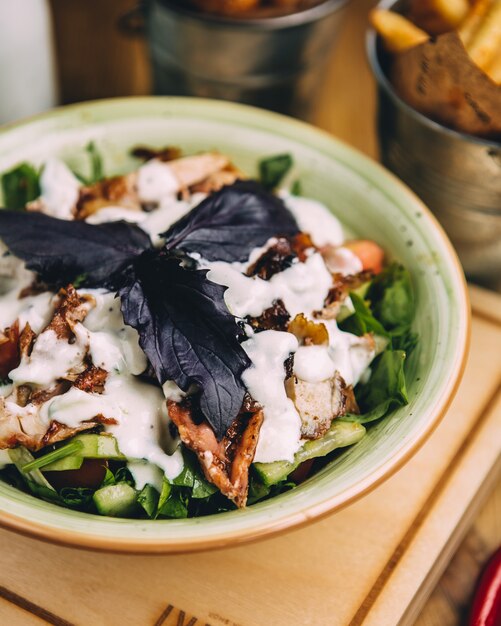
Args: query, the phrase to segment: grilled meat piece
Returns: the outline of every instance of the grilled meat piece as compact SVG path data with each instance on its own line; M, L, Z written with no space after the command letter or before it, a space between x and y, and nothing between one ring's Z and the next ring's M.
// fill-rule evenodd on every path
M328 320L335 319L339 313L340 308L345 299L348 297L350 292L359 288L373 278L372 272L368 271L363 271L358 274L345 276L338 274L333 274L333 284L326 298L323 309L314 312L314 317L318 319L323 319Z
M32 451L36 451L46 446L66 439L80 432L94 428L102 423L106 423L103 417L99 415L88 421L83 422L75 428L71 428L54 421L50 423L48 429L46 421L40 416L40 405L29 403L24 408L0 396L0 449L11 448L22 445Z
M131 151L131 155L146 162L153 159L156 159L163 162L167 162L181 158L181 148L169 146L161 149L157 149L146 146L138 146Z
M12 326L4 330L0 335L0 379L2 380L6 379L10 371L17 367L19 364L20 359L19 340L19 324L17 320Z
M263 410L254 406L252 411L243 410L230 427L222 440L218 442L210 425L204 420L197 424L194 420L192 407L187 400L181 404L173 401L168 401L168 411L171 419L177 427L182 441L187 447L196 453L206 478L218 487L220 491L240 508L245 506L248 492L249 468L253 460L263 419Z
M107 371L99 367L97 367L91 364L83 372L79 374L74 383L73 386L87 393L103 393L106 380L108 373Z
M273 330L283 331L287 330L288 324L290 319L290 315L285 307L284 302L280 299L274 301L271 307L267 309L258 317L248 317L247 321L256 331Z
M295 375L285 381L287 396L291 398L301 418L301 434L304 439L317 439L323 436L329 429L333 420L337 417L344 415L348 412L359 413L352 387L348 386L337 371L333 378L320 382L311 383L300 379Z
M58 339L66 339L72 341L74 338L74 330L77 323L83 321L89 312L95 305L95 299L89 294L79 295L71 283L66 289L61 289L58 295L59 298L53 318L43 332L50 330L54 331Z
M141 170L137 170L126 175L107 178L90 185L82 186L75 209L75 219L84 220L101 209L110 206L118 206L133 211L152 210L158 204L150 199L139 196L138 179ZM189 195L188 190L193 190L203 191L202 187L193 187L208 181L206 185L207 192L232 182L237 178L236 169L231 167L227 157L214 152L179 158L165 162L165 154L160 158L150 159L149 163L156 161L170 173L177 182L177 192ZM35 209L43 211L43 205Z
M290 267L297 258L301 263L305 261L307 257L306 252L309 249L314 249L314 245L310 237L305 233L299 233L291 238L280 237L247 269L247 276L257 276L265 280L269 280L272 276L281 272Z

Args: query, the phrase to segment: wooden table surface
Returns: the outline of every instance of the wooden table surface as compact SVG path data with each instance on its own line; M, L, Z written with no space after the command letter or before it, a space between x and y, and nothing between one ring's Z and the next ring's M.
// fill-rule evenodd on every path
M142 39L126 39L118 33L115 26L118 16L135 4L133 0L85 0L50 0L53 8L60 67L62 101L67 102L104 97L145 94L150 90L146 49ZM335 51L330 60L317 106L314 123L373 157L378 156L374 128L375 102L375 87L365 57L364 35L367 23L367 13L373 2L366 0L353 0L346 11L346 21ZM474 524L418 620L415 626L454 626L463 623L473 588L482 564L501 541L501 485L500 483ZM8 615L2 615L3 623L8 624Z

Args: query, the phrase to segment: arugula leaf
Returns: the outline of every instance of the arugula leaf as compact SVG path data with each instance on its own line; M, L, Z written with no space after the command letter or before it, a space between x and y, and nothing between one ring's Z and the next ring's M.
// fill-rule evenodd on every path
M194 382L201 388L200 408L220 440L238 414L244 398L245 388L241 380L241 374L251 363L238 341L243 332L226 306L223 297L225 288L206 279L206 271L183 269L180 260L163 253L145 253L138 258L125 283L120 289L121 307L125 322L137 330L140 337L140 345L147 356L161 385L167 380L174 380L183 391L187 391Z
M196 252L209 261L220 260L230 262L247 260L252 249L264 244L269 238L297 234L299 229L295 220L281 199L269 193L254 181L238 181L232 185L225 187L218 192L212 194L190 212L173 225L162 236L166 238L166 246L167 250L178 249L188 252Z
M373 364L371 377L368 383L358 386L356 395L361 411L361 415L348 414L338 419L344 421L357 422L363 424L377 420L384 416L394 407L408 404L408 400L404 369L406 354L400 350L387 350L380 355Z
M89 507L92 503L92 497L95 492L94 489L79 487L81 488L71 488L64 488L59 492L59 496L62 501L62 504L71 508L82 508Z
M127 267L136 256L151 247L151 242L147 234L136 225L125 222L113 222L97 225L88 224L84 222L63 220L35 212L21 213L3 210L0 213L0 238L12 253L26 262L27 268L36 272L45 283L63 286L76 279L86 286L101 286L110 284L113 276Z
M3 174L1 179L4 202L6 208L14 210L24 209L27 203L39 197L41 193L39 182L39 173L31 164L24 162L14 168L8 172Z
M277 187L293 165L293 160L290 154L281 154L263 159L259 162L260 183L267 189L271 190Z

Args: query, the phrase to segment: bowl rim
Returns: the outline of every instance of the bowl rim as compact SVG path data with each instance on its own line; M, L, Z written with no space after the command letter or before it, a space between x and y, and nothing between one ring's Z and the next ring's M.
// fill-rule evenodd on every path
M67 105L5 125L0 130L0 136L34 122L41 122L83 110L97 110L104 107L134 105L138 108L153 102L168 103L181 107L187 105L199 107L202 112L205 106L222 112L242 112L255 121L269 119L293 131L297 130L335 146L349 156L356 159L362 169L383 178L415 207L426 216L442 245L442 258L447 259L453 285L458 302L457 311L459 345L447 379L440 388L440 395L428 421L412 440L390 455L374 475L364 477L335 495L299 509L279 519L269 519L253 529L243 528L206 538L202 537L178 539L174 537L136 538L114 537L58 528L4 511L0 511L0 526L24 535L62 546L112 553L135 554L178 554L205 551L240 545L276 535L288 529L299 528L340 510L367 494L393 475L418 451L436 428L447 411L460 384L466 365L471 332L471 313L466 282L463 271L455 251L439 222L424 204L403 182L377 162L325 131L298 120L272 112L245 105L208 99L161 96L141 96L137 97L113 98ZM355 170L362 177L361 171Z
M195 9L186 8L176 4L167 3L161 0L156 0L157 4L167 11L196 22L205 22L209 25L246 30L260 30L271 31L296 27L318 21L343 8L351 0L323 0L314 6L289 14L257 18L235 18L214 14L200 12ZM149 2L147 6L153 3Z
M433 120L405 102L396 91L388 78L381 65L378 52L378 44L380 37L371 25L366 32L366 49L368 61L378 85L393 102L398 107L402 109L410 116L423 125L438 133L443 133L458 141L467 141L475 145L498 151L501 150L501 141L490 140L451 128ZM381 9L390 10L401 0L381 0L373 9Z

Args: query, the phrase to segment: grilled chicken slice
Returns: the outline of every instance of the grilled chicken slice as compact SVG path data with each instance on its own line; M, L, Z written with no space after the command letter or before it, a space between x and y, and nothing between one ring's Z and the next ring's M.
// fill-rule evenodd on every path
M149 160L142 168L126 175L102 180L92 185L82 187L75 211L75 219L85 219L106 206L119 206L126 209L137 211L145 209L154 209L158 204L156 184L154 186L154 194L141 195L141 190L150 175L154 175L156 179L165 171L167 181L172 178L172 186L164 193L173 193L186 192L196 185L212 179L207 185L208 190L234 182L236 175L232 172L223 172L229 165L228 157L215 153L206 153L198 155L180 158L166 162L159 159Z
M202 193L209 194L220 190L222 187L233 184L237 179L245 179L246 177L241 171L231 164L221 170L213 173L202 181L190 186L191 193Z
M290 315L285 307L284 302L280 299L273 301L272 306L264 310L260 316L256 317L247 316L246 320L252 327L255 331L271 330L286 331L288 326L290 318Z
M304 439L317 439L321 437L327 432L335 418L350 412L360 413L351 387L348 386L337 371L333 378L324 381L311 383L300 379L294 375L286 380L285 384L288 397L293 401L301 419L301 434Z
M165 179L161 186L166 188L160 190L160 195L183 193L187 196L189 191L202 190L203 187L209 192L231 183L241 176L240 172L231 165L227 157L215 152L211 152L165 161L166 154L160 152L158 158L148 159L145 165L137 170L125 175L106 178L93 184L79 187L75 178L63 164L58 164L67 171L67 177L74 179L75 206L67 207L64 218L84 220L104 207L120 207L127 210L136 211L156 209L160 200L158 188L159 179L165 172ZM55 214L42 196L27 205L27 210L51 214ZM153 175L155 179L151 185L148 179ZM155 197L150 196L152 189ZM204 184L198 188L193 187Z
M187 401L181 404L168 400L168 411L171 419L178 429L181 440L190 449L196 453L206 478L218 487L220 491L240 508L244 507L247 500L249 481L249 469L254 457L259 433L263 420L263 409L251 407L249 411L244 408L233 423L222 440L218 442L212 428L205 420L198 424L194 421L191 407Z
M249 267L246 273L249 276L257 276L265 280L269 280L274 275L283 271L289 267L297 260L304 262L307 257L307 251L316 249L309 235L301 232L291 238L280 237L264 251L262 255Z
M369 271L363 271L357 274L345 276L341 274L333 274L333 285L329 291L323 309L314 312L314 317L318 319L333 320L337 318L341 306L348 296L351 291L354 291L372 279L374 275Z
M0 448L13 447L23 445L34 451L52 443L65 439L83 430L87 430L105 422L104 418L99 415L75 428L70 428L62 424L48 421L42 410L42 405L53 397L65 393L71 386L71 381L75 380L75 385L86 391L99 391L103 387L106 376L106 372L89 364L85 342L79 347L76 335L79 322L83 321L95 303L94 299L88 295L80 296L71 285L59 292L59 298L52 320L37 338L27 323L20 336L18 329L12 332L11 345L17 334L17 346L18 362L12 369L6 359L2 361L3 366L9 367L8 373L14 381L13 393L7 398L0 397ZM64 344L75 348L68 362L72 365L70 370L64 371L52 386L43 386L29 380L30 374L43 372L45 360L53 361L60 359Z
M46 446L66 439L80 432L94 428L102 423L107 423L106 419L99 415L89 421L82 422L78 427L72 428L51 420L49 426L41 414L41 405L30 403L23 407L0 396L0 449L13 448L22 445L32 451L36 451Z
M82 322L90 311L95 305L95 300L90 294L79 295L71 283L66 289L61 289L58 295L59 298L53 318L43 332L51 330L54 331L58 339L74 340L75 330L77 322Z

